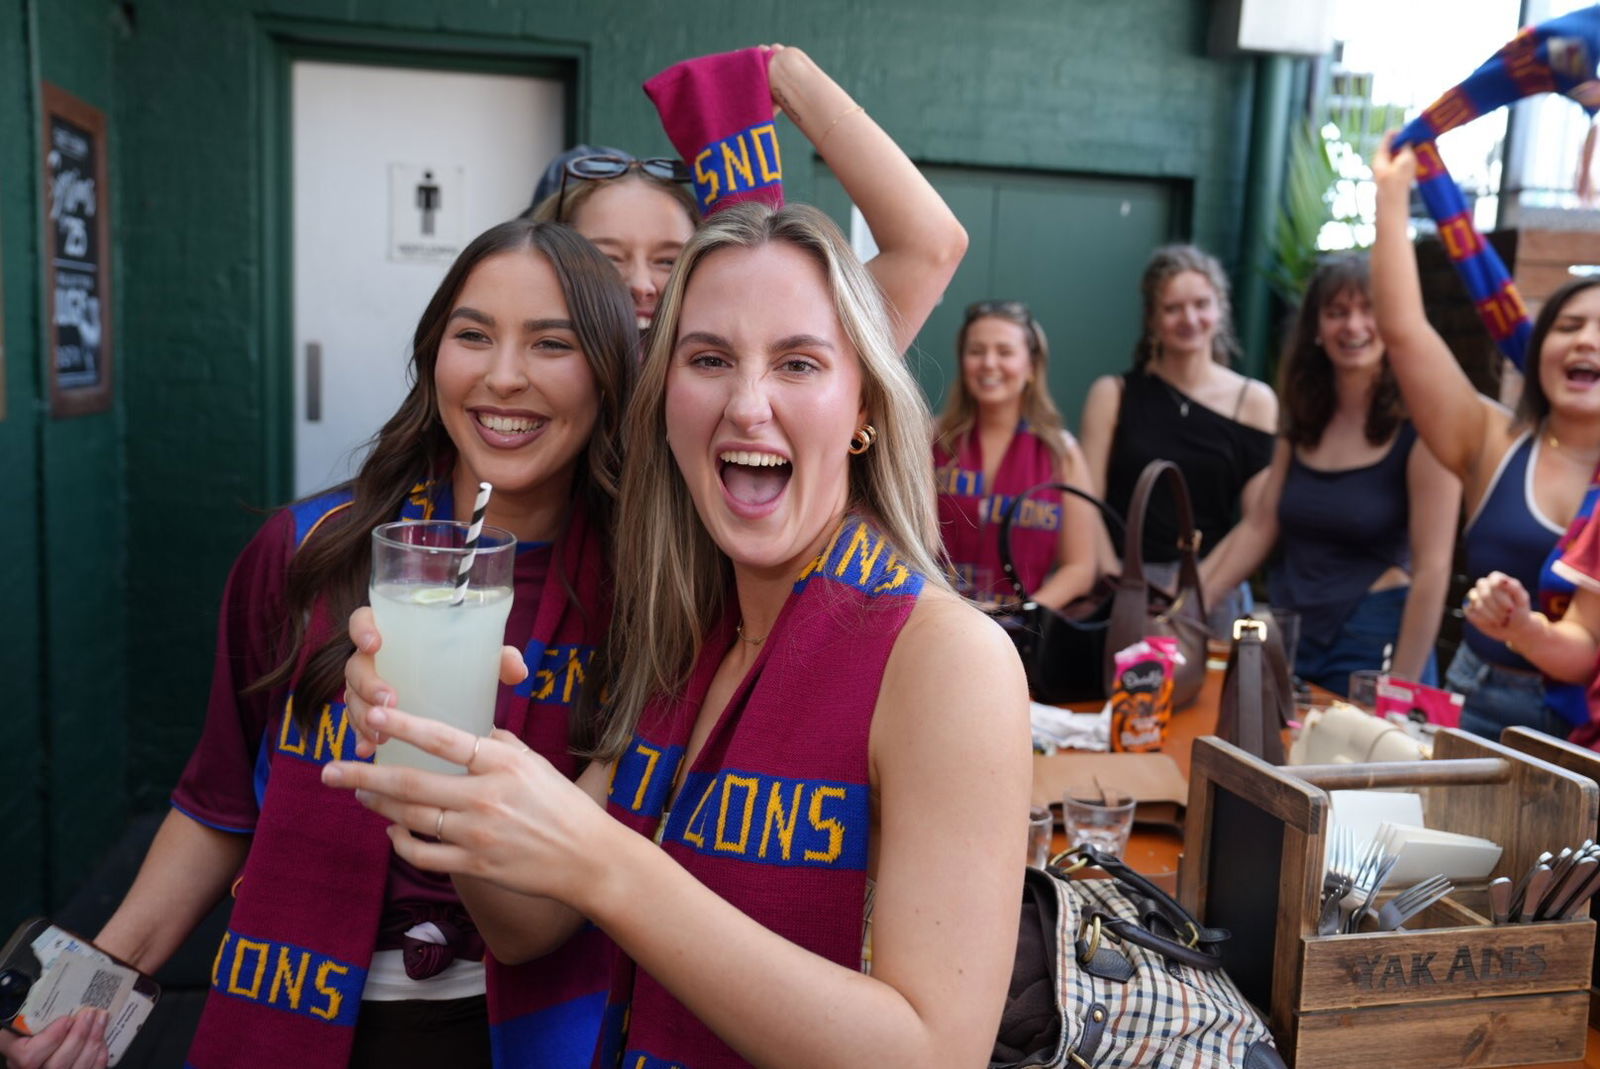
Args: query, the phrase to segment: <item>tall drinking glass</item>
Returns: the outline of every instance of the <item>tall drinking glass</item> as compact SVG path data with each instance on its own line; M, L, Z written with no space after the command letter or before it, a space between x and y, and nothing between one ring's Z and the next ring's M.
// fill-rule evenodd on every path
M493 729L501 648L511 605L516 539L508 530L483 526L472 560L464 599L455 604L456 579L466 548L467 523L445 521L405 521L381 525L373 530L370 601L382 642L375 661L380 676L393 688L398 708L482 735ZM455 774L463 772L461 766L439 759L397 739L380 745L374 762Z

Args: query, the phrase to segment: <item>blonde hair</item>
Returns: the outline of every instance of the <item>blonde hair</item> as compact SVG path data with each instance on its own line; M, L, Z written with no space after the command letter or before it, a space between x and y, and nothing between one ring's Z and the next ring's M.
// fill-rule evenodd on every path
M524 213L524 218L542 222L557 222L570 226L580 207L601 188L625 182L640 182L667 194L683 208L691 227L698 226L701 219L699 209L691 190L684 183L668 181L640 170L631 170L613 178L597 179L568 179L564 202L559 188Z
M1032 377L1023 388L1021 415L1031 431L1044 442L1059 462L1065 456L1067 436L1062 418L1048 390L1049 346L1044 330L1024 302L1011 300L986 300L968 306L957 339L957 372L955 382L936 427L936 441L950 456L958 455L964 441L976 425L977 403L967 385L961 362L970 325L980 319L993 317L1021 327L1027 339Z
M785 242L808 254L823 271L841 325L861 364L863 404L878 433L876 442L861 455L847 457L850 489L847 508L874 520L906 565L933 586L947 588L936 556L940 542L931 469L926 458L932 423L923 396L894 342L882 293L833 223L816 208L792 204L776 211L764 204L746 203L725 208L707 221L684 248L661 297L640 376L623 425L627 453L618 511L627 518L617 532L617 595L608 658L616 669L607 719L593 757L612 760L627 748L646 702L660 694L679 694L700 654L704 638L723 610L731 581L731 565L705 529L666 442L666 381L689 279L708 255L726 248L756 249L770 243ZM841 458L850 443L841 441Z

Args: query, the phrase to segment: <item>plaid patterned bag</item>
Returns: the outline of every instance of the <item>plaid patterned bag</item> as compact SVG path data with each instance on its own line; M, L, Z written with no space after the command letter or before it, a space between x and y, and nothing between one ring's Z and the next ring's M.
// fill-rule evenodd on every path
M990 1069L1067 1069L1152 1067L1156 1069L1284 1069L1265 1023L1222 970L1216 947L1229 936L1225 930L1200 928L1175 900L1115 859L1083 846L1075 852L1113 878L1075 881L1069 877L1082 863L1027 872L1016 968Z

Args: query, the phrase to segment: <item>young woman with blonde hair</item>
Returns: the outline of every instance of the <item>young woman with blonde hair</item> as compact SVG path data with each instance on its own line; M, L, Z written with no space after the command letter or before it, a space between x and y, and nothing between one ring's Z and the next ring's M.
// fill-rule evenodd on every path
M1153 458L1173 461L1184 474L1192 501L1211 628L1225 635L1234 619L1250 606L1247 587L1217 588L1210 582L1213 555L1265 480L1278 419L1277 400L1269 386L1230 369L1239 349L1232 328L1227 278L1216 258L1190 244L1159 247L1149 260L1140 284L1144 316L1131 370L1120 376L1103 376L1092 385L1085 402L1080 434L1096 489L1116 512L1125 515L1139 475ZM1147 516L1143 552L1147 575L1164 582L1175 575L1178 555L1176 520L1171 501L1158 493Z
M1007 636L948 589L937 571L935 506L926 464L931 425L919 391L898 354L879 291L832 224L811 208L740 205L712 218L688 245L667 291L628 421L611 723L576 787L500 735L482 739L370 704L378 688L369 656L353 658L348 671L365 731L388 732L465 766L467 776L404 775L352 762L329 767L328 783L351 788L391 821L396 851L423 867L453 872L496 956L518 961L545 953L588 917L619 945L607 1058L705 1067L875 1065L885 1057L921 1066L982 1065L993 1045L1012 964L1029 782L1026 682ZM370 615L358 614L351 629L370 636Z
M1049 346L1044 330L1022 301L978 301L967 309L957 340L958 371L936 431L933 451L942 537L961 592L983 603L1015 600L1015 589L1002 573L998 531L1004 514L1018 495L1043 482L1065 483L1089 492L1087 463L1075 439L1065 430L1048 385ZM1036 602L1056 609L1090 590L1097 576L1096 543L1098 512L1087 501L1055 491L1040 491L1019 508L1012 527L1013 558L1022 584Z

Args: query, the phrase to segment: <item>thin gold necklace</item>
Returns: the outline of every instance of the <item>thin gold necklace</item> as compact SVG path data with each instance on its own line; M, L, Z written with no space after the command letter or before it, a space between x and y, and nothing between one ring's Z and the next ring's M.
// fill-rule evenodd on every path
M763 636L759 638L752 638L745 635L743 631L743 621L741 620L736 626L736 634L740 641L755 646L759 646L763 644L767 636Z
M1569 447L1563 446L1555 434L1546 430L1545 439L1547 445L1561 454L1573 459L1586 462L1594 462L1600 451L1591 450L1585 453L1576 453Z

